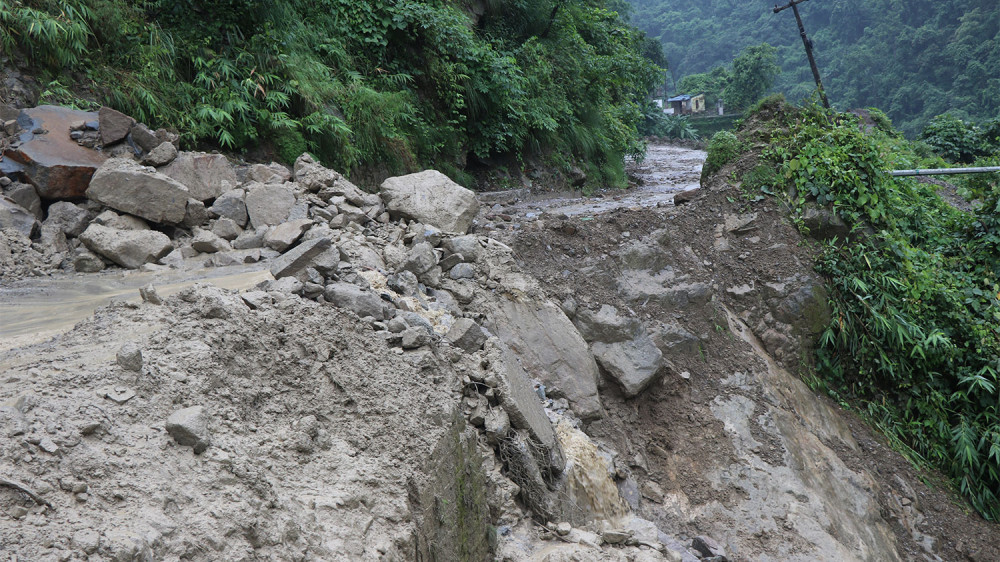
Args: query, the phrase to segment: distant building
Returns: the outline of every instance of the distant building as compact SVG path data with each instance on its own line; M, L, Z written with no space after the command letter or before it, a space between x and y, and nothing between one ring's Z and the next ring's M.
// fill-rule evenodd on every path
M702 113L706 111L706 103L704 93L694 96L683 94L668 99L674 114L691 114Z

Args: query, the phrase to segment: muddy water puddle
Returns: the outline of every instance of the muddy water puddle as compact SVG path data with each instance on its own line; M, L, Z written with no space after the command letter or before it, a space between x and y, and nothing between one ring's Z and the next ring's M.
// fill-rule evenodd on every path
M140 301L139 288L152 284L161 296L166 297L198 282L209 283L223 288L237 290L250 288L263 281L273 279L264 263L213 268L195 267L154 272L115 271L98 274L70 274L45 278L28 278L0 286L0 350L6 350L41 341L71 328L77 323L91 316L96 309L115 301Z

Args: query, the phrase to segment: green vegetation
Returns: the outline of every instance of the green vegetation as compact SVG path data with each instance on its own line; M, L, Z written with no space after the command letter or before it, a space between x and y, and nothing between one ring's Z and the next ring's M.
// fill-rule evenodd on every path
M643 121L639 127L639 133L645 136L653 136L674 139L699 140L699 135L688 116L666 114L654 104L650 103L645 112Z
M688 75L681 80L679 87L682 92L702 93L706 94L706 104L710 107L714 105L721 95L726 107L732 110L743 110L764 96L771 88L775 79L781 72L776 63L776 49L765 42L745 48L732 62L730 67L718 66L709 73Z
M805 3L799 7L808 35L814 42L814 52L830 102L841 109L875 106L885 111L910 138L915 137L933 117L950 111L960 118L979 122L1000 116L1000 3L991 1L927 0L825 0ZM775 83L775 89L796 102L810 97L816 88L791 10L772 14L773 2L734 2L727 0L684 1L680 0L630 0L634 8L634 21L652 38L661 41L673 74L683 93L715 94L720 91L715 84L688 89L685 77L695 74L713 74L733 60L742 49L765 42L775 46L778 66L783 70Z
M594 184L624 185L623 157L643 151L635 130L642 117L642 102L662 73L653 61L663 59L658 46L629 25L603 0L526 2L522 0L488 1L473 7L445 0L395 0L379 4L345 0L145 0L21 0L0 3L0 43L6 52L18 48L33 65L47 69L48 79L71 85L67 71L86 73L94 98L152 125L176 128L186 145L211 144L235 151L268 142L286 161L304 148L342 171L364 168L396 173L431 165L457 173L467 162L505 156L543 155L568 170L574 164L585 168Z
M707 158L702 170L702 178L705 178L715 173L738 156L742 150L742 145L740 141L733 132L727 130L725 131L720 131L713 135L708 144L707 151Z
M867 130L855 115L826 112L817 106L797 109L770 98L745 120L735 136L718 134L710 144L709 157L720 162L733 159L732 146L768 146L741 181L785 198L793 213L801 213L807 204L827 205L854 229L849 243L835 241L822 245L816 268L828 279L833 319L820 338L817 353L817 378L831 395L861 412L917 463L941 469L979 512L993 521L1000 517L1000 289L1000 173L968 180L965 190L983 203L970 213L949 206L930 184L888 176L887 169L945 166L941 158L903 139L885 123ZM876 124L885 118L875 114Z

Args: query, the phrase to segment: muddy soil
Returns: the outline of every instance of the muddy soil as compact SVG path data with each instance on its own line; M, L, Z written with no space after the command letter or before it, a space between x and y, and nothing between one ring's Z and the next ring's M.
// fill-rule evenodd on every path
M704 153L678 148L655 147L646 162L634 171L645 181L635 192L576 201L532 202L532 209L516 200L492 212L510 215L515 226L528 213L548 210L546 229L501 228L491 234L513 247L523 269L542 280L549 296L558 302L571 298L591 308L606 303L634 313L648 324L664 321L679 323L699 340L694 348L668 356L672 371L658 384L635 399L625 399L608 380L600 390L608 416L586 426L586 433L619 451L621 461L640 484L652 481L663 490L666 500L641 498L637 512L683 538L705 533L729 544L731 560L843 558L833 552L810 555L782 535L794 526L792 507L776 525L762 520L773 506L770 500L751 497L756 492L733 474L728 485L705 477L714 470L725 470L734 456L734 443L712 409L737 397L755 405L760 426L749 428L757 443L756 458L779 469L787 460L783 445L767 428L765 404L775 405L765 386L751 381L768 367L741 331L760 347L761 332L766 332L767 305L752 296L765 285L807 277L820 281L812 271L813 249L789 223L773 199L756 200L725 181L725 168L686 205L643 205L645 192L660 193L656 183L667 178L669 189L676 185L660 157L680 158L684 168ZM900 560L1000 560L1000 527L981 518L934 475L920 472L852 413L825 399L833 418L813 420L815 432L851 472L871 478L882 519L889 524ZM653 233L668 240L673 255L663 266L713 286L715 297L707 307L683 310L623 298L621 249ZM802 376L809 375L810 357L801 348L799 356L777 353L781 366ZM859 549L848 556L871 560ZM793 417L808 418L791 405ZM745 518L747 508L758 513Z

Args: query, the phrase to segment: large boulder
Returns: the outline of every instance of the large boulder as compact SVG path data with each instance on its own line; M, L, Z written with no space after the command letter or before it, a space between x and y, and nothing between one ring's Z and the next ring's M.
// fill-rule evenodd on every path
M292 190L279 184L262 184L254 182L249 185L245 198L245 205L250 223L254 228L277 225L286 221L295 205L295 196Z
M19 137L20 144L17 148L4 151L4 158L0 159L0 173L32 184L41 198L51 200L83 197L95 172L107 158L99 152L82 146L70 137L70 130L73 125L82 121L97 121L97 112L85 112L62 107L45 105L21 111L17 120L22 132Z
M391 216L417 220L448 232L467 233L479 208L479 204L473 192L459 185L440 172L433 170L427 170L422 172L387 179L381 185L380 194Z
M190 197L203 201L214 199L235 186L238 182L234 168L223 155L192 152L180 152L170 163L159 170L187 187Z
M144 263L154 262L167 255L174 247L166 234L150 230L119 230L92 223L80 236L80 239L88 249L109 259L125 268L134 269L141 267Z
M502 339L517 355L526 370L545 384L547 393L557 398L564 397L569 401L574 412L583 420L601 418L602 408L598 393L598 368L586 342L562 310L550 302L529 299L513 300L498 295L496 302L488 310L489 323L487 328Z
M157 223L169 223L178 224L184 222L189 193L185 186L170 177L140 165L130 158L115 158L107 161L95 173L85 194L90 199L117 210L144 218Z

